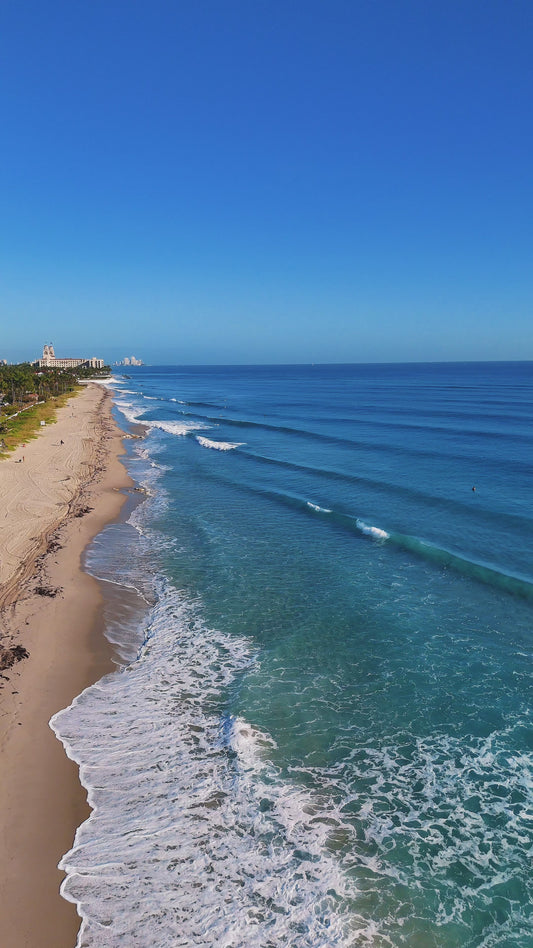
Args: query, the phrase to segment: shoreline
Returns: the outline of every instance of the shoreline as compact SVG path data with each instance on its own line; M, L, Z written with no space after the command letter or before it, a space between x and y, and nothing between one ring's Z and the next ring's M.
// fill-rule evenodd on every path
M0 462L0 497L6 498L4 524L0 523L0 546L3 570L0 597L0 630L3 647L23 646L30 656L3 671L0 680L0 826L0 856L3 867L0 895L3 906L0 940L3 947L74 948L81 921L74 905L61 897L58 890L65 874L56 868L60 859L71 846L77 828L90 812L76 765L69 758L47 723L54 713L69 705L75 696L117 666L113 649L103 634L103 598L98 581L83 570L81 557L88 544L107 524L117 519L133 483L120 459L125 435L111 417L111 394L100 386L90 385L58 411L58 421L38 434L37 439L16 450L9 460ZM25 461L16 468L10 466L24 451Z

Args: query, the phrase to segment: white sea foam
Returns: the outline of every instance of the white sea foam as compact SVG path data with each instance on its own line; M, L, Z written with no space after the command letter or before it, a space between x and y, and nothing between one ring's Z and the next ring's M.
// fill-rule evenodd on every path
M364 534L380 540L384 540L388 539L390 535L386 531L379 528L375 526L368 525L361 520L357 518L356 524L359 530Z
M199 422L187 422L150 420L142 422L148 427L154 429L159 429L171 434L179 436L185 436L192 432L197 430L209 428L210 427Z
M73 847L60 864L67 874L61 893L76 904L83 920L77 948L120 948L124 945L165 947L221 945L249 948L286 944L299 948L323 944L350 945L354 919L342 908L348 884L334 857L327 854L328 837L342 819L330 800L316 801L306 789L281 779L268 757L275 745L271 738L241 719L226 719L220 712L225 688L255 658L250 643L205 627L196 608L171 587L165 587L147 623L145 644L137 661L86 690L67 710L55 715L51 723L71 758L79 762L82 782L87 788L92 815L77 831Z
M130 423L134 424L139 422L149 429L158 429L174 435L185 436L193 431L209 428L210 427L200 422L191 422L156 420L147 420L142 417L149 409L145 406L140 406L136 405L132 402L124 400L120 397L115 400L115 405L122 413ZM141 396L144 398L152 398L148 396Z
M146 408L135 406L131 403L120 400L116 400L115 403L116 406L130 423L134 424L138 423L140 418L147 410ZM141 424L145 424L144 420Z
M309 501L307 501L307 506L313 510L317 512L324 513L328 513L328 514L332 512L330 508L324 508Z
M531 754L504 756L500 748L504 734L466 742L436 734L398 744L356 746L347 769L339 768L337 790L318 792L280 775L276 766L276 744L272 737L242 717L223 717L224 692L238 674L256 659L251 642L206 628L197 609L171 587L165 587L147 625L145 645L137 662L90 688L52 722L72 758L82 762L82 779L94 811L61 864L67 873L62 893L77 904L84 921L77 948L208 946L218 944L240 948L289 945L293 948L358 945L375 948L409 943L401 934L403 898L418 898L408 875L412 874L423 893L428 865L435 883L437 925L460 924L472 901L485 901L489 913L495 885L513 885L505 867L509 852L520 849L528 831L527 798L532 799ZM527 921L520 915L496 926L483 944L496 948L503 933L509 942ZM472 881L457 886L454 874L459 863ZM409 863L388 856L396 848L410 851ZM379 906L381 922L372 919L372 906ZM362 873L364 892L358 892L356 880ZM517 855L516 872L525 872Z
M236 443L216 441L197 435L196 439L200 445L207 448L222 451L229 451L241 446L245 443Z
M494 913L494 898L500 899L506 886L512 892L518 880L523 880L527 890L532 888L529 871L531 830L527 823L533 804L533 753L509 753L507 740L511 728L493 732L488 738L456 738L436 732L401 744L384 742L382 746L355 749L350 768L350 786L365 785L363 806L342 784L338 789L350 805L350 796L356 804L358 831L363 842L355 859L367 865L365 853L374 851L388 854L374 869L383 900L400 909L406 888L410 885L413 899L419 885L421 893L429 877L437 899L436 921L440 925L451 923L462 926L474 906L483 907L489 917ZM502 944L522 943L517 933L527 930L529 923L523 908L532 901L526 897L521 905L518 899L507 920L495 921L479 944L492 948ZM406 850L410 853L408 863L401 857ZM394 940L394 945L408 942ZM401 856L394 859L396 849Z

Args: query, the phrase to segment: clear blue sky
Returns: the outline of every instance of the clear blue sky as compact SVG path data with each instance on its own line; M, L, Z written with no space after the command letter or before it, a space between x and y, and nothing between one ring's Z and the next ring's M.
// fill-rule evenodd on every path
M96 354L112 360L132 353L151 362L197 363L533 359L532 176L533 0L45 0L3 0L0 7L1 249L0 294L0 358L34 358L49 339L60 355Z

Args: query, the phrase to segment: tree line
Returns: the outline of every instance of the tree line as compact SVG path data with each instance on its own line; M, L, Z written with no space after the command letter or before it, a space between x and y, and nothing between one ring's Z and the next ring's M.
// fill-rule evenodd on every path
M99 377L109 374L110 370L108 366L101 370L81 367L73 369L47 368L40 368L30 363L23 363L12 365L0 365L0 400L3 410L8 413L9 409L17 410L37 396L39 401L45 401L51 398L73 390L79 378L88 378Z

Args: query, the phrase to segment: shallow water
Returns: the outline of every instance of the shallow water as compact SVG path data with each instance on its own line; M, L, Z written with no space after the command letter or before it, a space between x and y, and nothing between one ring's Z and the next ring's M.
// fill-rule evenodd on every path
M81 769L94 811L65 860L64 896L77 902L84 919L79 946L310 946L343 945L532 948L530 859L533 844L531 695L533 552L531 509L533 370L532 364L452 365L138 369L116 387L119 418L140 419L150 430L145 440L129 442L129 470L151 493L125 524L107 526L87 553L87 568L135 600L130 609L108 609L109 636L121 645L125 669L91 687L52 724Z

